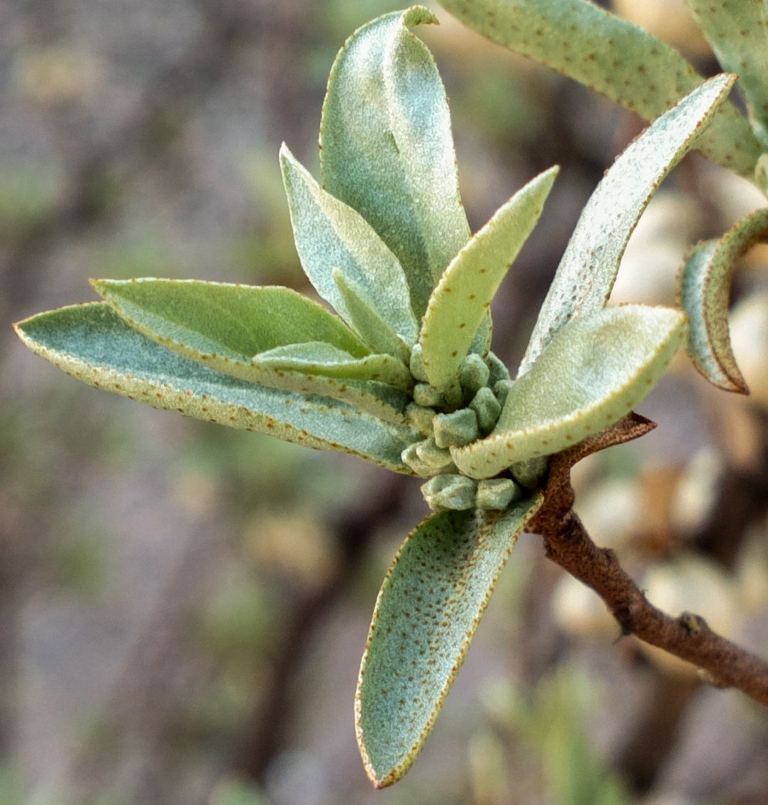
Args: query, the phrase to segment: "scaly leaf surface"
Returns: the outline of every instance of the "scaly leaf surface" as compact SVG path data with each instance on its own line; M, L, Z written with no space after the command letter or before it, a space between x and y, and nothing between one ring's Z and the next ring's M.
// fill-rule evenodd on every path
M415 315L421 319L433 287L447 265L471 236L460 198L448 107L443 86L431 53L407 28L438 21L425 7L415 6L407 10L384 15L358 29L345 44L332 68L323 110L321 129L321 163L323 184L327 191L355 209L369 222L400 261L407 275Z
M425 369L432 387L442 388L455 379L478 331L488 312L492 300L502 280L539 218L558 171L552 168L533 179L497 211L486 225L474 235L450 263L433 292L423 321L419 340L423 350Z
M376 604L360 672L356 702L356 724L358 740L367 773L376 787L382 788L395 782L409 769L433 725L461 665L498 578L511 553L517 537L542 503L540 496L533 496L503 512L447 511L432 515L411 533L401 547L385 579Z
M254 358L254 363L263 366L343 379L374 380L393 385L406 390L413 388L413 379L408 368L399 360L389 355L371 355L361 358L357 358L324 342L310 342L302 344L293 344L281 347L262 353Z
M749 114L755 133L761 142L764 150L768 150L768 67L768 5L765 0L685 0L694 15L724 71L739 74L738 83L745 95Z
M346 307L349 322L369 348L375 353L392 355L407 364L410 359L410 345L405 343L386 322L364 289L352 281L340 269L334 269L332 275Z
M268 287L187 280L140 278L129 280L93 280L92 286L124 319L141 328L161 343L169 342L199 353L220 351L230 357L250 360L255 355L281 346L319 340L359 358L368 355L370 351L357 335L332 313L306 297L288 288L273 286Z
M488 437L461 448L451 448L451 454L458 469L473 478L491 478L514 463L559 452L608 427L621 419L645 397L665 371L686 334L686 315L672 308L627 305L603 310L588 316L574 319L563 327L527 373L512 385L494 431Z
M442 6L470 27L494 41L550 67L599 92L649 121L656 119L704 81L681 54L637 26L610 13L588 0L439 0ZM762 149L747 121L731 104L719 109L711 127L695 145L711 160L750 179ZM756 4L762 0L733 0L740 4Z
M707 241L696 246L687 258L679 279L679 296L681 305L689 315L688 351L697 369L713 384L728 391L748 393L746 383L736 363L731 347L728 324L728 316L731 279L738 260L756 243L768 241L768 209L761 209L741 220L720 239Z
M268 433L282 439L315 448L338 450L352 454L401 473L414 474L400 459L401 451L423 437L409 427L385 423L335 399L268 388L216 372L166 349L128 325L106 302L74 306L38 315L16 325L17 334L29 348L83 382L159 408L172 410L188 416L237 428Z
M351 317L339 288L333 277L334 270L341 271L353 283L362 287L388 325L409 344L415 343L418 327L411 307L408 286L403 269L396 257L370 225L357 211L325 191L283 145L280 156L284 182L289 204L295 242L304 271L320 295L334 307L344 319L351 323Z
M609 298L628 240L648 202L663 179L688 150L733 84L734 76L721 75L712 79L686 97L674 108L657 120L619 156L590 198L583 210L541 309L517 376L524 375L559 329L573 317L589 315L603 308Z
M361 383L352 376L343 382L305 372L290 371L254 361L254 355L298 342L322 341L358 359L369 355L369 349L343 322L320 305L288 288L250 286L197 281L143 278L131 280L93 280L92 285L127 323L168 349L217 371L252 382L299 393L329 396L349 402L362 410L393 422L404 422L401 412L408 402L404 394L382 383Z

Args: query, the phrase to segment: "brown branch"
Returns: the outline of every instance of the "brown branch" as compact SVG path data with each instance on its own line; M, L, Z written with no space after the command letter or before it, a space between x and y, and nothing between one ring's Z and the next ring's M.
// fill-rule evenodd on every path
M707 671L708 681L717 686L737 688L762 704L768 705L768 663L712 631L702 617L686 612L675 618L663 613L651 604L629 575L624 571L612 550L599 548L594 544L572 508L574 497L570 481L570 469L579 458L602 447L635 438L653 427L653 423L644 422L632 414L615 428L584 445L556 456L552 459L545 494L545 503L527 529L543 536L547 557L595 591L604 601L626 635L633 635Z

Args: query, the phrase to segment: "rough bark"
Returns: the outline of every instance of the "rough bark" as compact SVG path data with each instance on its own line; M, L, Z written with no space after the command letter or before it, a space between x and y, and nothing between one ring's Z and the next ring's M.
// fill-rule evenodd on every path
M714 632L700 615L686 612L674 618L660 611L649 602L630 576L622 568L614 551L596 546L573 509L574 495L570 480L570 468L581 458L599 449L636 438L656 426L642 417L632 414L612 429L552 459L545 492L545 503L529 526L529 530L543 537L547 557L595 591L603 600L625 634L637 637L699 667L710 684L738 689L764 705L768 705L768 663Z

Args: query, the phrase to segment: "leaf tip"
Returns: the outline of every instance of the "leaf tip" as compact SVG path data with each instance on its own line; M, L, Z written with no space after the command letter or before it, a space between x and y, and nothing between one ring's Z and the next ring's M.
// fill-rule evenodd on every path
M689 350L689 355L693 362L695 367L707 380L718 388L722 390L746 396L750 394L750 390L743 376L737 366L734 365L727 368L721 365L718 367L723 371L723 375L719 377L713 376L706 368L701 366L695 356L691 355Z
M543 172L542 176L543 180L547 180L551 183L553 183L559 174L560 170L560 165L557 164L550 167L550 168Z
M13 322L11 326L18 337L25 343L27 337L24 331L23 326L27 320L26 319L18 322Z
M109 280L94 278L89 278L88 282L91 286L100 296L105 297L109 289L110 282Z
M751 393L748 385L742 376L734 382L734 387L730 390L735 393L741 394L747 397ZM732 381L734 380L732 377Z
M283 177L285 183L288 178L288 170L300 168L300 164L285 142L282 142L279 150L278 159Z
M427 7L420 5L415 5L407 9L403 14L402 20L404 25L409 27L421 24L431 24L440 25L439 20L433 12Z
M379 772L374 766L368 753L365 738L361 729L358 724L357 737L358 745L365 773L375 790L381 790L391 786L402 778L412 765L421 748L420 744L412 749L407 757L399 764L383 773Z
M402 765L391 769L384 773L380 773L375 767L371 759L365 733L362 722L362 707L360 686L362 682L363 674L361 669L355 701L355 726L356 738L365 774L372 785L377 791L389 787L399 780L407 770L409 766L402 767Z

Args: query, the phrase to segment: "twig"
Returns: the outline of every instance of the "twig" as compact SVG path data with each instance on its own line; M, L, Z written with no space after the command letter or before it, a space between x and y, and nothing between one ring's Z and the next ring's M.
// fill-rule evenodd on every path
M631 635L694 664L706 672L708 681L716 686L737 688L762 704L768 705L768 663L712 631L701 616L686 612L675 619L654 607L620 565L615 553L609 549L598 548L593 542L573 509L574 495L570 480L570 469L580 458L603 447L632 439L653 428L654 424L633 414L610 431L552 459L545 494L545 503L527 529L543 536L547 557L595 591L604 601L626 635Z

